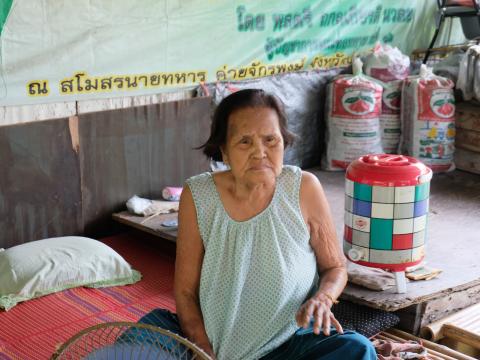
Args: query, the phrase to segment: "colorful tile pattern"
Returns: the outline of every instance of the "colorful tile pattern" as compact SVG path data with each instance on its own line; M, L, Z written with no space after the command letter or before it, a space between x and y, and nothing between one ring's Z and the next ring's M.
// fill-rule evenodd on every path
M354 214L366 217L370 217L371 215L372 208L372 204L371 202L354 199L353 200L353 212Z
M352 244L364 247L369 247L370 239L369 233L356 230L353 230L352 235Z
M394 203L395 188L393 187L389 187L373 186L372 193L372 201L375 203L387 203L389 204Z
M408 249L412 248L413 242L413 236L412 232L407 234L395 234L393 235L392 248L393 250L397 250Z
M403 204L394 204L394 218L397 219L402 219L413 218L414 216L414 209L415 203L405 203Z
M354 198L356 199L365 201L370 202L372 201L372 186L364 184L354 182Z
M416 201L414 204L414 217L418 217L424 215L428 213L428 199L424 199L426 200Z
M371 213L371 217L375 218L386 219L393 219L394 217L394 204L382 203L372 203L371 205L372 209Z
M427 200L429 196L430 186L430 182L428 182L419 185L415 187L415 201Z
M423 246L425 242L425 230L420 231L415 233L413 233L413 242L412 247L415 248L421 246Z
M424 183L416 186L390 187L372 186L351 181L346 178L345 193L345 217L344 248L345 254L351 249L359 250L362 255L361 261L383 264L398 264L414 262L420 260L424 255L428 210L430 183Z
M352 242L352 228L346 225L345 224L344 235L344 240L351 244Z
M389 219L382 219L372 218L371 220L370 247L376 249L388 250L392 249L393 222L393 220Z

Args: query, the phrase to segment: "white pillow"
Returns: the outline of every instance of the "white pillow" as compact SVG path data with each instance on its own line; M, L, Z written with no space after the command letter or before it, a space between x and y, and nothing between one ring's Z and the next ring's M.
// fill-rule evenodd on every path
M138 271L131 269L130 265L115 251L99 241L85 237L70 236L64 237L52 238L25 243L0 252L0 308L8 310L20 302L66 289L80 286L97 287L115 286L135 283L141 279L141 275Z

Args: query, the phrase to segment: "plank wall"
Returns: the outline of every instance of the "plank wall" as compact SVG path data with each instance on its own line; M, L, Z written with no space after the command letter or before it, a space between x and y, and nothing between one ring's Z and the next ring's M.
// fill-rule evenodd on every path
M205 97L130 108L90 113L66 118L0 127L0 247L5 248L42 238L71 235L103 236L116 231L110 214L123 208L127 199L135 194L149 198L159 198L163 187L169 185L182 185L185 179L208 169L208 160L195 147L205 141L210 128L211 98Z

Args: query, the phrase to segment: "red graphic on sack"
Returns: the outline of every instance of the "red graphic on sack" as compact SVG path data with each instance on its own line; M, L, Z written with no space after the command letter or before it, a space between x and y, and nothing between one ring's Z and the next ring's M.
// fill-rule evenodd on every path
M452 90L449 88L440 87L438 83L427 82L419 84L418 91L419 110L418 119L421 120L451 121L455 113L455 99Z
M363 96L359 95L361 96L353 97L347 99L346 103L351 104L347 106L347 109L354 114L360 114L362 115L372 111L374 101L371 97Z
M396 91L398 92L396 92L389 94L388 98L392 98L390 100L390 106L399 110L401 102L400 96L400 92Z
M342 117L352 119L369 119L379 117L381 104L381 89L378 89L366 86L353 86L343 83L335 83L333 90L333 103L332 116Z
M443 100L437 100L434 104L432 108L432 110L440 116L448 118L452 116L455 110L454 101L450 99L445 99Z
M396 90L392 91L384 90L384 92L382 98L382 114L398 114L400 113L401 101L401 92L400 90Z
M403 81L394 81L385 84L383 89L382 100L382 114L399 115L401 106L401 96Z

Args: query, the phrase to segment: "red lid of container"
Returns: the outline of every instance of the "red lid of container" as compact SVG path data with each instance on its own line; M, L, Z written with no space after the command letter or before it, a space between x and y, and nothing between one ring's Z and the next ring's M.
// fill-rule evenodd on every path
M346 172L346 177L355 182L376 186L411 186L430 181L432 176L432 170L421 162L415 158L403 155L387 154L374 154L372 155L365 155L350 163Z

